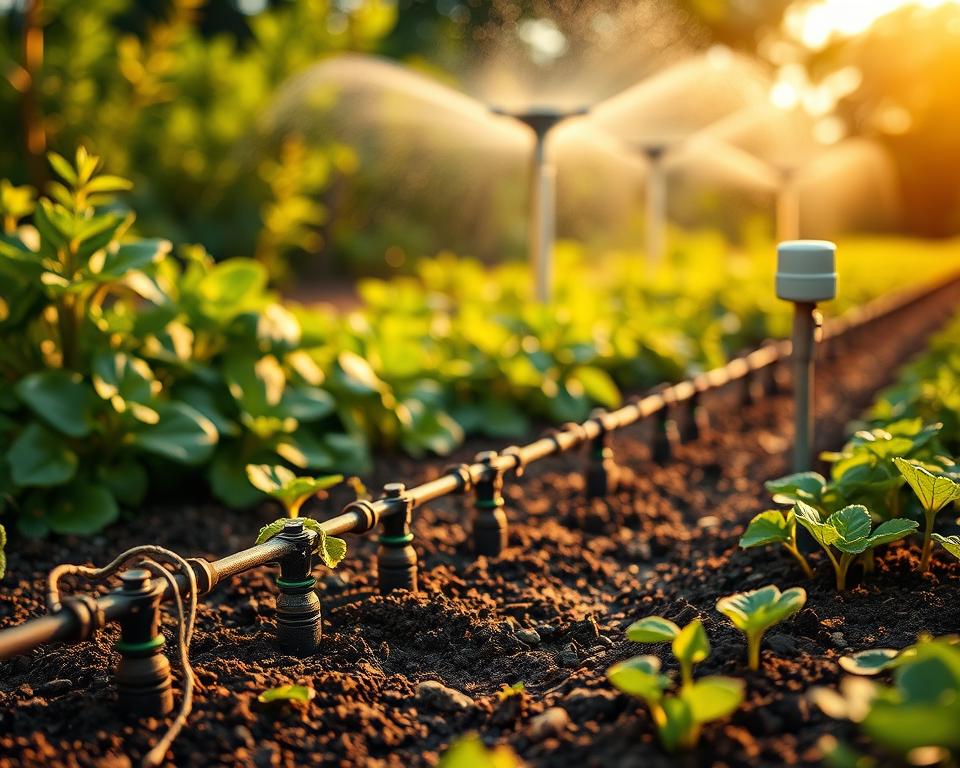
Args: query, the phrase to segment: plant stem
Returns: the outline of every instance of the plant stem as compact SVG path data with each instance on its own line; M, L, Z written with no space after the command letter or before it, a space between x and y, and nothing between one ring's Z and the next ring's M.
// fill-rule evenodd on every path
M760 647L762 636L761 632L747 633L748 653L748 668L756 672L759 668Z
M850 564L853 560L853 556L847 553L843 553L838 564L835 560L837 583L837 591L844 591L846 587L846 578L848 569Z
M784 545L787 550L797 561L803 570L807 578L814 578L813 570L804 556L795 545L788 545Z
M930 559L932 552L932 540L931 536L933 529L936 513L930 510L924 509L925 520L924 539L920 564L919 569L920 573L924 573L928 572Z
M692 675L692 666L682 663L680 664L681 678L681 682L682 688L687 688L692 685L693 680Z

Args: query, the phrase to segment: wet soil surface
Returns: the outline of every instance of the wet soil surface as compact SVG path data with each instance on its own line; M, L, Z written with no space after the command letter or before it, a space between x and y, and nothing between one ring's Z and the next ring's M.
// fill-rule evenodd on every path
M808 581L786 554L773 549L739 551L737 540L750 516L770 505L762 481L786 473L792 428L789 395L781 394L743 407L741 393L732 388L707 400L712 427L661 465L649 460L647 427L629 428L614 439L617 460L626 470L622 489L605 500L584 501L583 456L558 457L529 468L523 480L507 480L509 547L498 561L471 556L468 498L447 499L418 511L414 527L421 566L419 593L377 594L372 537L349 538L349 557L334 573L321 572L318 587L326 616L320 652L304 660L281 655L275 643L274 574L267 568L229 579L201 602L192 656L200 686L188 725L167 758L179 766L238 765L434 766L443 750L460 735L475 730L489 743L506 742L531 766L814 766L823 762L816 742L827 733L855 742L853 727L828 719L804 698L811 686L838 683L840 655L872 646L905 647L921 632L944 633L960 627L960 564L938 557L929 576L916 575L917 543L890 547L878 557L876 572L841 595L834 590L829 564L817 559L816 578ZM165 726L164 720L139 721L118 711L110 674L116 630L111 627L93 642L47 647L0 665L0 766L128 765L137 763ZM728 721L707 725L696 753L682 759L663 754L644 706L610 688L604 672L612 664L644 650L623 638L627 624L649 614L662 614L681 624L700 617L714 649L698 673L743 676L747 682L746 702ZM14 542L0 597L0 625L8 626L42 613L43 575L58 561L104 563L126 547L152 540L186 555L220 556L250 545L258 526L278 515L273 507L242 515L213 507L153 509L98 538L34 543ZM930 325L928 319L874 332L841 361L821 360L818 386L819 448L832 448ZM759 673L746 671L744 640L713 607L720 596L769 583L807 588L809 603L795 618L767 634ZM264 710L255 701L261 690L288 683L311 685L318 695L306 709ZM444 462L384 461L374 480L424 480L437 475ZM526 692L501 701L497 691L520 681ZM473 443L453 458L460 462L487 445ZM326 517L336 510L332 501L307 512ZM674 669L668 649L654 647L668 669ZM422 684L434 680L455 692Z

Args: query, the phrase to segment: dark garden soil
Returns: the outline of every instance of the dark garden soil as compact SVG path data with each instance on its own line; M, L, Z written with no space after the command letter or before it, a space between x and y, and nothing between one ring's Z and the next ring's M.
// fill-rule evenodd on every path
M643 428L629 429L614 440L617 459L630 470L622 491L605 501L583 502L582 456L552 458L506 486L511 544L500 561L471 557L466 499L440 501L417 513L415 529L421 561L420 594L377 595L372 537L349 539L351 553L338 571L321 575L319 589L325 612L324 639L317 655L301 660L279 654L274 643L273 574L265 569L229 579L201 602L192 656L200 686L189 724L174 746L170 762L182 766L239 765L432 766L458 735L477 730L488 742L507 741L530 766L819 766L818 738L826 734L855 740L853 727L828 719L804 698L810 686L837 684L841 654L874 646L904 647L922 632L943 633L960 629L960 564L938 557L929 576L917 576L918 545L894 546L880 555L875 574L837 595L829 565L820 560L815 580L807 581L788 556L773 549L738 551L737 540L747 519L770 504L761 482L787 472L791 409L785 395L742 408L734 391L709 401L713 427L662 467L650 462ZM136 763L164 726L163 721L139 721L117 712L110 674L114 628L91 643L45 648L0 666L0 766L125 765ZM714 649L698 673L744 676L748 700L728 721L705 727L700 748L686 760L663 754L644 706L612 690L603 672L614 663L642 651L623 639L627 624L649 614L662 614L680 623L702 618ZM187 555L219 556L250 545L258 527L278 514L276 508L243 515L208 506L151 510L96 539L13 544L0 599L0 625L10 625L42 613L42 575L58 561L104 563L125 547L153 540ZM819 366L819 447L838 447L846 428L900 363L911 327L885 328L863 344L863 353ZM719 596L769 583L806 587L808 607L765 638L761 672L745 671L745 641L713 608ZM306 710L264 711L255 703L258 692L287 682L311 685L319 694ZM436 475L445 462L397 459L382 461L376 480L423 480ZM432 679L466 695L418 690L418 684ZM500 687L523 681L527 692L500 702ZM455 459L464 460L493 441L469 445ZM310 513L329 516L337 508L331 503Z

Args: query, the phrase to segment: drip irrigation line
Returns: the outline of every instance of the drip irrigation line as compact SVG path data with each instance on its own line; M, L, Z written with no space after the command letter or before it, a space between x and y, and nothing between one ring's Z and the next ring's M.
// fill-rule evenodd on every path
M572 450L601 436L656 416L665 417L676 405L693 403L702 394L745 379L762 370L769 370L788 359L792 351L789 339L767 344L722 366L671 386L663 386L645 396L634 398L618 410L597 412L585 422L567 424L524 446L511 446L499 452L488 452L486 460L450 467L441 477L402 491L399 496L349 503L338 516L319 522L326 535L363 534L394 515L405 514L442 497L469 492L490 473L520 475L528 464ZM32 619L14 627L0 630L0 661L25 652L48 642L86 640L99 628L126 615L133 604L118 590L95 600L80 596L54 600L48 615ZM297 551L297 544L279 537L211 562L198 557L182 560L177 574L170 574L160 600L187 599L194 608L198 598L211 592L220 582L239 573L279 561ZM916 306L953 292L960 286L960 273L955 273L935 284L880 297L827 323L823 330L823 339L848 339L881 321L893 319Z

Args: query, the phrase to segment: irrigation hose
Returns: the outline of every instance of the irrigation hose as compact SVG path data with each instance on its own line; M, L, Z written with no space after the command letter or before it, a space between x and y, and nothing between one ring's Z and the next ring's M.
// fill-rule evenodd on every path
M181 705L177 714L155 746L143 757L142 765L146 768L154 768L162 763L167 752L185 724L192 709L195 677L189 658L189 648L193 635L198 601L196 575L189 563L175 552L155 545L142 545L125 551L106 566L101 568L70 564L61 564L52 569L48 576L47 606L52 613L61 607L60 582L65 576L79 576L92 581L102 581L116 574L130 559L141 557L141 564L157 576L164 579L170 589L176 609L178 627L177 636L178 655L184 679ZM176 577L160 563L165 562L186 576L189 586L186 611L183 598Z

